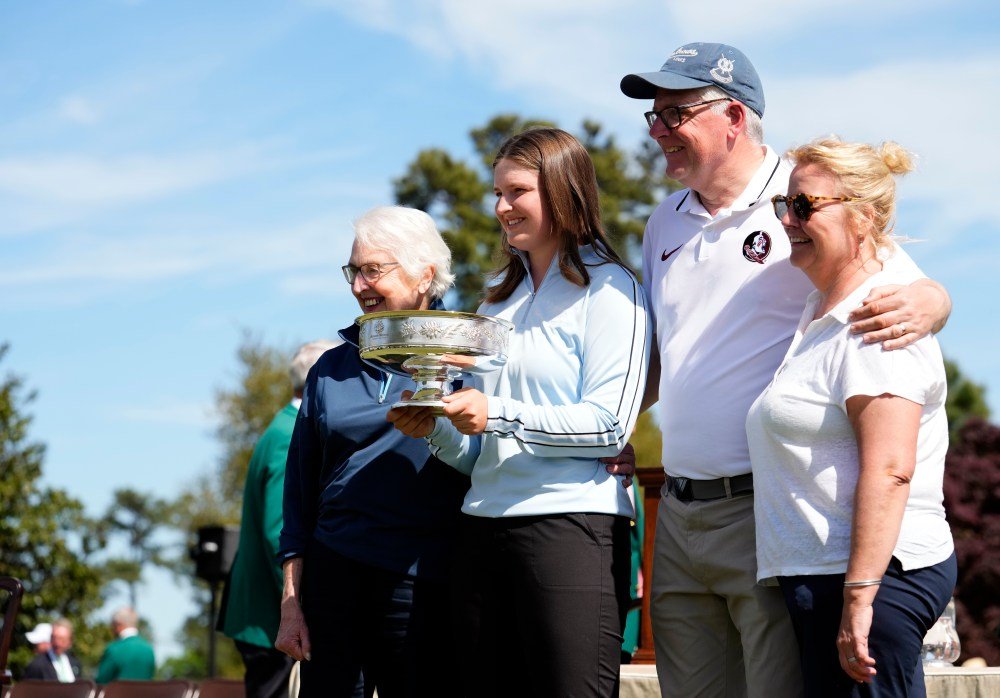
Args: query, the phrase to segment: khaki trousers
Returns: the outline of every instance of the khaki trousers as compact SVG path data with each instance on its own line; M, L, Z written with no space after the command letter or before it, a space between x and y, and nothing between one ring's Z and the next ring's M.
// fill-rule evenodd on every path
M756 584L755 528L752 494L727 499L681 502L663 489L657 517L651 597L651 619L661 691L663 698L741 698L745 697L796 698L803 693L797 646L792 625L779 587Z

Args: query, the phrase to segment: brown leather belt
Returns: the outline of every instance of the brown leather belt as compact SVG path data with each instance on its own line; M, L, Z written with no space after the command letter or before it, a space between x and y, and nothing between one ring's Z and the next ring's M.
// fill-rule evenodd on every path
M677 478L668 476L666 480L667 490L676 498L682 501L700 500L699 501L729 498L752 493L753 489L752 473L748 473L739 476L709 480L696 480L688 478Z

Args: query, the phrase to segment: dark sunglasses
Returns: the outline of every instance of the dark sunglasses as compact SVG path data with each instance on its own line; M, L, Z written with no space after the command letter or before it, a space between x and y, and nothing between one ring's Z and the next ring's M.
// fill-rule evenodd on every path
M836 201L843 202L854 201L858 199L851 197L840 197L818 196L800 193L793 196L775 195L771 200L776 217L782 219L790 207L794 215L801 221L808 221L811 215L816 209L815 202L822 201Z

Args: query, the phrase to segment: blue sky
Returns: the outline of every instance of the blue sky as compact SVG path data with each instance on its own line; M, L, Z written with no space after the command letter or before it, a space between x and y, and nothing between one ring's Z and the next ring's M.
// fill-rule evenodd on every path
M956 306L941 346L974 379L987 385L993 410L1000 409L1000 332L993 313L1000 286L1000 216L993 202L997 141L991 121L1000 108L1000 20L996 3L929 0L656 3L633 0L512 0L498 5L457 0L230 2L114 0L0 2L0 339L13 345L2 369L23 375L38 392L33 437L48 444L45 480L73 491L95 513L104 509L114 488L128 486L168 496L217 465L212 394L235 380L235 351L244 328L281 347L334 334L359 312L338 270L349 254L350 221L371 206L391 202L391 183L421 148L438 146L467 157L468 131L501 111L549 118L574 131L585 117L599 120L627 146L645 137L641 112L649 107L621 96L617 84L624 73L655 70L676 46L691 41L723 41L740 47L753 61L765 84L767 141L778 150L828 132L859 140L895 139L920 155L920 169L901 182L898 231L921 241L908 247L917 263L949 288ZM143 595L162 655L177 650L171 636L190 605L188 592L161 575L152 575Z

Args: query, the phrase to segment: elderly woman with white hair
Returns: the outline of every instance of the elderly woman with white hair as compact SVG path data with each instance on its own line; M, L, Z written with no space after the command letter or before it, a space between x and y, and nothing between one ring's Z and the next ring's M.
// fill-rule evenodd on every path
M302 661L301 696L355 696L362 672L367 696L376 688L381 697L455 694L443 678L440 659L451 645L447 576L457 518L470 479L428 454L427 446L396 431L385 417L388 408L415 384L409 379L388 374L361 361L358 350L358 327L352 324L339 333L346 343L325 353L309 373L289 452L285 477L284 520L279 553L285 575L277 648ZM372 209L354 223L355 236L350 259L342 269L362 312L442 309L441 299L452 283L451 254L429 215L414 209L389 206Z

